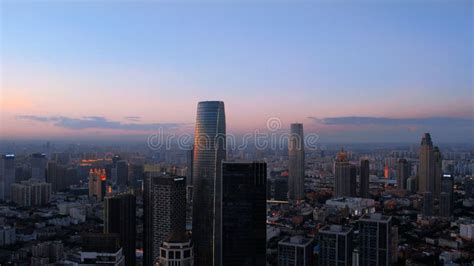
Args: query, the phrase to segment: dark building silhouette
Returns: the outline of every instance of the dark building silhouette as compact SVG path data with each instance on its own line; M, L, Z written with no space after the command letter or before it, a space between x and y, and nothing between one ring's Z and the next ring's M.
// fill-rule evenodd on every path
M223 162L222 169L222 234L221 241L222 253L220 265L265 265L266 259L266 162Z
M128 165L127 161L123 160L121 160L116 162L116 168L117 180L117 184L121 186L127 186L129 183L128 177L129 175L128 171L129 171Z
M274 200L284 201L288 200L288 179L284 177L278 177L273 180L273 196Z
M135 255L136 243L136 199L134 195L130 193L124 193L105 197L104 202L104 233L118 233L125 258L125 264L129 266L135 265L136 261Z
M42 153L35 153L31 155L31 178L38 179L42 181L46 181L46 171L47 161L46 154Z
M369 181L370 171L370 165L369 160L363 159L365 160L361 160L360 167L360 197L365 198L369 198L369 185L370 179Z
M335 197L350 197L355 196L356 182L356 169L348 161L346 157L346 153L342 150L338 154L335 163L334 167L335 171L335 180L334 193Z
M13 154L3 154L5 155L1 155L0 162L0 200L9 200L11 197L11 186L15 181L16 172L15 163L15 155Z
M400 159L398 160L397 177L397 187L400 189L406 190L407 188L407 180L410 176L410 166L409 162L405 159Z
M221 198L221 162L226 159L226 141L225 137L226 131L224 103L219 101L205 101L198 104L195 132L193 163L193 227L193 238L195 249L195 265L200 266L208 266L220 261L220 253L215 251L221 249L216 242L216 238L221 236L221 220L222 214L218 204L215 204L215 198Z
M433 216L433 204L434 206L433 193L428 191L423 193L423 199L422 214L425 216Z
M453 183L453 179L452 175L448 174L444 174L443 177L441 185L441 190L439 204L439 216L449 218L447 217L451 217L453 209L454 201L454 197L453 192L454 194Z
M181 177L172 175L151 172L146 175L143 198L144 202L144 265L154 265L159 261L160 255L160 247L165 240L169 237L182 235L185 231L186 225L186 182L185 177Z

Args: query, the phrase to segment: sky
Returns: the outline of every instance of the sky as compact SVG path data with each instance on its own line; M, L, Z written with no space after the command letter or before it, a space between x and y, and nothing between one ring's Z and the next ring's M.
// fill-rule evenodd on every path
M318 133L322 142L419 142L423 132L430 132L435 142L474 142L474 123L473 2L457 0L317 1L95 1L50 1L2 0L0 4L1 83L0 140L33 139L88 139L114 137L146 136L160 128L168 132L192 132L198 101L221 100L225 102L228 133L241 133L266 128L268 119L277 119L285 131L293 121L303 123L306 132Z

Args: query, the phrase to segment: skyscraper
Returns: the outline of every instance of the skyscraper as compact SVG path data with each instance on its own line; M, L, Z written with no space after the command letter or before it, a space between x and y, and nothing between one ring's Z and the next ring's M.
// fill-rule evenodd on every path
M222 214L219 205L215 205L215 199L221 198L221 162L226 159L226 153L225 149L226 145L226 131L224 103L219 101L205 101L198 104L195 132L193 163L193 237L195 245L195 264L199 266L217 265L219 253L214 251L216 238L220 236L221 220Z
M423 193L423 199L422 214L425 216L432 216L433 214L433 193L428 191Z
M360 197L365 198L369 198L369 183L370 165L369 160L365 159L363 160L361 160L360 167Z
M452 210L451 196L450 194L445 192L441 192L440 194L439 207L439 216L443 217L448 218L451 216Z
M425 133L422 138L420 150L419 162L419 169L418 192L423 193L427 191L434 192L435 188L435 177L434 179L435 171L435 165L434 150L432 141L429 133Z
M350 189L349 187L350 195L351 197L355 197L357 196L356 192L357 184L357 168L356 166L351 164L350 169L350 176L349 183Z
M106 176L105 169L91 169L89 173L88 181L89 195L90 198L94 198L98 201L102 201L105 195L106 191Z
M54 161L50 161L47 165L47 183L51 183L53 192L57 192L66 189L72 182L71 177L67 175L67 169L65 166L61 165Z
M222 169L222 201L222 222L222 237L218 238L216 246L221 248L222 255L220 265L233 265L237 266L242 265L265 265L266 261L266 162L242 162L223 162Z
M113 195L105 197L104 202L104 233L114 233L119 235L121 245L125 258L125 265L132 266L136 264L135 258L136 240L136 213L136 200L134 195L130 193L120 193L122 194Z
M192 183L193 171L193 158L194 148L193 146L190 150L186 151L186 162L187 182L187 186L192 186L193 182Z
M319 238L320 250L319 261L318 265L324 266L341 265L352 265L353 241L353 226L327 225L319 230Z
M304 172L305 168L304 145L304 141L303 124L294 123L296 124L291 124L291 134L288 143L289 165L289 198L292 200L299 200L304 199Z
M441 191L443 173L442 170L442 156L439 147L435 146L433 151L434 157L434 188L433 195L434 193L434 198L439 199L439 198Z
M173 176L173 175L150 172L145 179L144 194L144 265L154 265L159 261L160 255L160 247L167 238L173 237L179 237L185 233L186 223L186 182L185 177Z
M120 160L116 162L116 166L117 184L120 186L127 186L129 183L128 177L129 175L129 169L127 161L124 160Z
M359 265L372 265L385 266L392 265L393 254L394 250L392 247L393 243L392 239L393 235L392 228L392 217L381 215L379 212L374 214L367 214L359 219Z
M351 165L346 158L346 154L343 150L338 153L335 163L335 180L334 193L335 197L351 197L354 190L355 189L350 187L355 184L351 180L353 177L353 173L351 169Z
M34 179L37 179L42 181L46 181L46 167L47 161L46 154L42 153L35 153L31 155L31 166L32 176L30 176Z
M439 216L444 217L450 217L452 213L453 209L454 202L453 187L453 179L451 175L449 174L444 174L443 177L441 186L441 190L439 204Z
M409 162L405 159L399 159L398 163L397 174L397 187L400 189L404 189L404 191L407 187L407 180L410 176L410 167Z
M11 186L15 181L15 155L13 154L5 154L1 156L0 161L0 200L10 200L10 196Z

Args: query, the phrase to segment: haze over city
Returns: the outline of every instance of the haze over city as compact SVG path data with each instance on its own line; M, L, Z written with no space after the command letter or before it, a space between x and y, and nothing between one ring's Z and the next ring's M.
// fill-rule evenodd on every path
M223 100L226 104L228 132L238 134L265 128L268 118L277 117L282 121L282 130L288 130L291 122L304 122L306 132L318 133L321 142L405 142L416 143L423 132L435 134L439 142L454 143L473 143L473 78L472 1L396 1L278 2L272 3L247 1L242 3L141 1L137 2L83 1L66 2L54 1L1 1L2 70L0 135L2 140L101 140L108 139L141 141L161 127L166 133L193 132L197 102L204 100Z

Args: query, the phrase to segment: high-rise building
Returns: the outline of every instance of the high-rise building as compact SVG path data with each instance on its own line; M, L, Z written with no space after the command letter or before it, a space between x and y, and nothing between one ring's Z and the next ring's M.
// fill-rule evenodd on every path
M136 202L135 195L128 193L119 193L121 194L111 195L104 198L104 233L115 233L119 235L121 245L125 259L125 265L132 266L136 264L135 258L136 240Z
M451 216L452 210L451 195L445 192L441 192L440 194L439 207L439 216L443 217L448 218Z
M357 185L357 168L355 165L351 165L350 168L350 177L349 181L350 195L352 197L356 197L357 195L356 191Z
M474 175L469 177L464 178L464 184L465 198L470 198L474 197Z
M417 182L418 178L415 176L410 176L412 177L408 178L406 183L407 185L407 191L412 194L415 194L417 191Z
M288 179L285 177L278 177L273 180L273 198L274 200L283 201L287 201L288 199Z
M393 235L392 228L392 217L381 215L379 212L374 214L367 214L359 219L359 265L372 265L385 266L392 265L392 260L394 255L392 247L393 243L392 239Z
M127 186L129 183L128 176L129 178L129 173L128 162L124 160L120 160L116 162L116 166L117 184L120 186Z
M98 201L102 201L105 195L106 191L106 176L105 169L91 169L89 173L88 181L89 195L90 198L94 198Z
M370 179L369 181L370 171L370 165L369 160L365 159L361 160L360 167L360 197L365 198L369 198L369 185Z
M442 168L442 157L440 149L438 147L434 147L433 153L434 155L434 190L433 192L434 198L439 199L439 198L441 191L442 179L443 175Z
M223 162L222 167L222 199L217 202L222 202L222 235L216 242L216 246L221 248L221 261L218 265L256 265L265 265L266 261L266 162L251 162L239 161L237 162Z
M350 179L353 179L353 169L351 165L348 161L346 157L347 156L344 151L340 151L337 156L335 163L335 180L334 193L335 197L349 197L354 196L352 192L356 190L352 187L355 183Z
M307 238L300 236L294 236L285 238L278 243L278 266L291 266L295 265L302 266L309 266L313 265L313 251L314 243L312 238Z
M131 171L131 175L129 178L129 185L133 187L137 187L139 184L139 182L142 182L144 178L144 165L140 163L138 164L132 164L130 165Z
M35 179L31 179L18 183L13 183L11 186L11 200L16 204L21 207L38 206L46 205L50 202L51 194L51 184Z
M422 214L425 216L433 216L433 193L428 191L423 193L423 199Z
M410 176L410 167L409 163L405 158L404 160L403 158L398 160L397 177L397 187L400 189L404 189L404 191L407 187L407 180Z
M31 155L31 170L32 178L37 180L46 181L46 167L47 161L46 154L42 153L35 153Z
M193 182L192 183L193 171L193 158L194 148L193 146L190 150L186 151L186 172L187 182L187 186L192 186Z
M327 225L319 230L319 237L320 251L318 265L324 266L341 265L352 265L353 245L353 226Z
M161 174L152 172L145 178L144 195L144 265L154 265L159 262L160 254L160 247L167 238L171 238L180 237L185 234L186 226L186 182L185 177L174 176L167 174Z
M439 202L439 215L442 217L451 217L453 209L454 201L453 180L453 178L451 174L444 174L443 177L441 184L441 190Z
M304 199L304 178L305 166L304 145L304 141L303 124L295 123L291 125L291 133L288 142L289 166L289 178L288 182L289 190L289 198L292 200L300 200Z
M224 103L219 101L205 101L198 104L195 132L193 162L193 226L193 240L195 247L195 265L202 266L215 265L220 261L219 257L219 252L215 252L215 245L216 237L220 237L221 222L222 212L215 203L215 199L221 198L221 187L222 183L221 162L226 159L226 131Z
M420 150L419 162L420 160L419 167L418 192L421 194L425 192L434 192L435 188L435 160L433 144L429 133L425 133L422 138Z
M71 183L72 185L72 179L68 174L68 170L66 166L61 165L54 161L50 161L47 165L47 178L46 178L48 183L51 183L53 192L56 192L64 190L68 188Z
M11 185L15 182L15 176L16 172L15 163L15 155L13 154L5 154L1 156L0 161L0 200L10 200Z

